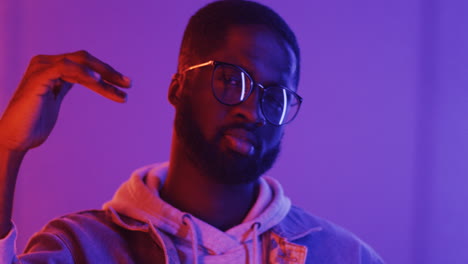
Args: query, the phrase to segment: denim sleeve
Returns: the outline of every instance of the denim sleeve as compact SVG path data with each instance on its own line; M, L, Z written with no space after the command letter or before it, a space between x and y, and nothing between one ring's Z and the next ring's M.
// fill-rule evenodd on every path
M12 222L12 227L7 236L1 239L0 240L0 263L6 263L4 264L13 263L17 263L16 252L16 236L17 238L16 230L16 226Z
M361 258L360 263L365 264L383 264L385 263L381 257L371 248L366 244L364 242L361 246L361 253L360 251Z

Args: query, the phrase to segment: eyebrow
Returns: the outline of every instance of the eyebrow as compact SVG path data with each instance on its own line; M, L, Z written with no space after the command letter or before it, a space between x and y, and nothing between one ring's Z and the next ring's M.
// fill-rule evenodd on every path
M294 89L297 88L295 84L295 72L292 70L297 67L291 62L283 64L280 68L280 71L279 78L275 80L266 82L259 82L257 78L256 79L254 75L255 71L253 71L250 67L240 64L234 64L241 68L248 73L248 74L255 82L260 84L266 87L274 86L277 85L286 87L294 91L298 89ZM286 76L290 76L289 78Z

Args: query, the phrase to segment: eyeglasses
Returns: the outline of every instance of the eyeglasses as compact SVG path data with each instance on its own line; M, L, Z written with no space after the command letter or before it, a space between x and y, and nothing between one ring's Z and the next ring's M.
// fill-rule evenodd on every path
M207 66L213 66L212 79L212 90L213 94L218 101L224 105L233 106L240 104L248 99L255 87L259 87L263 91L260 102L261 110L266 120L271 124L279 126L289 123L296 117L302 102L302 98L296 93L289 88L277 85L265 87L261 83L256 83L250 75L241 67L233 64L210 60L210 61L189 67L183 71L183 73L195 69Z

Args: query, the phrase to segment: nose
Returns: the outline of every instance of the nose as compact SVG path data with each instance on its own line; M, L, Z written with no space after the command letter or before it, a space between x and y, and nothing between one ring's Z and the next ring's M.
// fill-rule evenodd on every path
M246 100L233 108L237 117L248 123L252 123L258 126L263 126L266 124L266 120L261 109L261 101L260 103L261 97L262 88L260 85L257 85L253 88L252 92Z

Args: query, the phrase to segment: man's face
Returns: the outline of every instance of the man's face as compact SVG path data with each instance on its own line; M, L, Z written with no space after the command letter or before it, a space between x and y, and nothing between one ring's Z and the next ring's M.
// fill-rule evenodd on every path
M232 184L248 183L254 181L265 172L271 168L280 150L280 144L284 131L284 126L279 127L267 123L260 109L260 97L262 92L257 86L248 99L239 105L233 106L226 106L217 101L212 93L211 82L213 67L204 67L186 73L186 79L183 95L176 107L176 116L175 125L176 133L183 145L185 153L192 162L208 176L219 183ZM290 48L269 30L262 26L247 25L231 27L226 37L224 46L211 54L206 60L214 60L238 65L247 71L255 81L266 87L272 85L282 85L295 90L294 83L294 78L296 59Z

